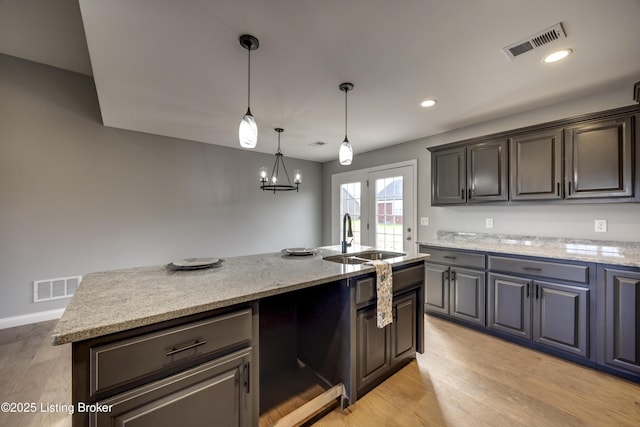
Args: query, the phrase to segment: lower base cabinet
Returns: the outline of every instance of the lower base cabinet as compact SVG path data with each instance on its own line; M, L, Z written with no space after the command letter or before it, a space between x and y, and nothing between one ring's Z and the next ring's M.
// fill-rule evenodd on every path
M162 380L152 383L97 403L99 407L108 408L107 412L93 412L90 421L90 426L163 427L172 427L182 425L193 427L205 427L214 425L225 426L252 426L252 418L248 369L251 358L251 348L206 363L192 369Z
M617 370L634 375L640 375L640 270L633 271L616 268L603 267L598 272L599 277L598 284L598 363Z
M381 329L377 327L377 311L375 305L358 310L357 317L357 383L358 395L362 395L389 375L391 371L404 364L415 356L416 350L416 329L417 297L416 291L393 299L393 322Z
M463 322L474 324L480 326L485 326L485 272L476 270L432 263L427 263L426 272L426 312L449 316Z
M543 345L588 358L588 325L589 289L575 286L552 283L544 281L489 273L489 300L488 309L489 327L503 333L530 340Z

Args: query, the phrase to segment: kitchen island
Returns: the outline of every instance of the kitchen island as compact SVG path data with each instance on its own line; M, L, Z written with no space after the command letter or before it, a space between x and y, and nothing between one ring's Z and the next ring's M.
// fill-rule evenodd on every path
M285 368L304 368L345 405L351 404L361 395L390 375L423 348L424 262L427 254L408 254L388 259L394 274L394 326L377 331L371 328L371 311L375 304L375 269L372 265L329 262L322 258L341 253L339 247L323 247L313 256L297 257L274 253L228 258L217 268L192 271L169 271L163 265L87 274L52 334L53 344L73 343L73 402L99 411L74 414L74 425L101 425L113 422L179 422L196 425L211 416L233 425L258 425L258 415L270 409L261 404L275 395L266 388L271 378ZM353 247L348 252L356 253L371 248ZM194 413L193 407L205 408L204 413Z

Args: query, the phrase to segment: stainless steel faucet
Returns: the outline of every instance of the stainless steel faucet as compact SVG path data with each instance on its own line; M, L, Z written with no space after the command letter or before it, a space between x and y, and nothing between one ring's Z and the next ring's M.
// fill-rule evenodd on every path
M345 213L343 217L343 227L342 240L341 245L342 253L347 253L347 247L351 245L346 241L347 237L353 237L352 224L351 218L349 213Z

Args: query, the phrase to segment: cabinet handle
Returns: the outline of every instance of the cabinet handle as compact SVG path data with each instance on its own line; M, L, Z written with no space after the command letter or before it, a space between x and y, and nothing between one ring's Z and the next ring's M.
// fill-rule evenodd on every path
M538 299L539 297L539 285L536 284L535 287L535 298Z
M453 270L451 272L451 279L452 281L456 281L456 272L457 271Z
M526 285L526 297L529 298L530 294L530 282L527 282Z
M458 258L456 256L446 255L442 257L444 258L454 260Z
M468 195L467 200L471 200L471 198L472 190L470 189L468 189Z
M245 389L247 394L250 393L250 362L246 362L244 365L244 383Z
M570 197L571 193L571 181L568 181L567 184L567 193Z
M192 344L188 345L184 347L178 348L174 347L168 352L166 354L167 357L175 354L181 352L198 347L199 346L206 344L207 343L206 339L201 341L197 340Z
M560 182L557 182L557 195L559 198L560 194Z
M461 189L461 199L464 200L464 189Z
M529 267L525 266L524 265L523 270L528 271L542 272L542 268L533 267Z

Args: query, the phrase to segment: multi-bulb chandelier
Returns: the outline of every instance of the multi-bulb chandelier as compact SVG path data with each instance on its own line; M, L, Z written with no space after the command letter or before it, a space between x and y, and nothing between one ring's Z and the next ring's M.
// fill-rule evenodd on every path
M267 167L262 167L260 171L260 188L265 191L291 191L293 190L298 191L299 184L302 182L301 171L298 169L294 170L294 179L292 184L286 168L280 146L280 136L284 129L282 128L277 128L273 129L278 133L278 146L276 154L275 153L276 159L269 178ZM279 177L281 170L284 172L284 177ZM284 178L286 178L286 183L284 182Z

